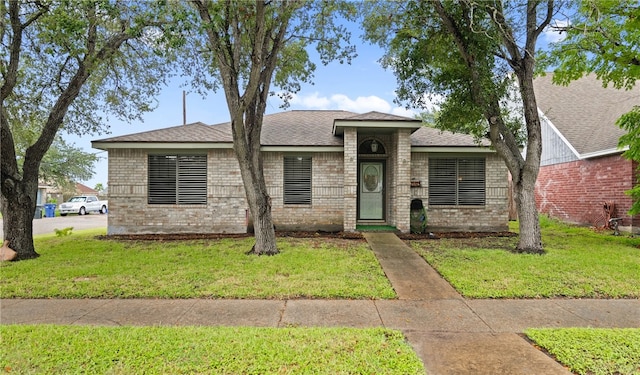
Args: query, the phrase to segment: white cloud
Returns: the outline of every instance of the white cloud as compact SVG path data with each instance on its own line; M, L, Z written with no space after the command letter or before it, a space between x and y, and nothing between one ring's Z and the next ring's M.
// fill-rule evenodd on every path
M359 113L364 113L374 111L393 114L412 118L419 114L420 110L411 109L407 109L403 107L394 106L386 100L375 95L367 96L360 96L353 99L347 95L343 94L334 94L330 96L322 96L317 92L307 95L294 94L290 102L292 109L307 109L324 110L331 109L344 110ZM432 97L429 102L434 103L428 108L438 108Z
M392 109L390 113L395 115L413 118L414 117L418 114L418 112L414 110L410 109L407 109L403 107L396 107Z
M296 94L292 96L290 103L294 108L303 109L337 109L363 113L371 111L390 112L392 107L386 100L374 95L364 97L360 96L354 99L344 94L334 94L330 96L322 96L317 92L307 95L302 95Z
M376 96L358 97L354 100L343 94L335 94L330 97L332 103L336 105L337 109L339 109L362 113L371 111L386 112L391 111L391 105L385 100Z
M290 102L292 106L293 105L313 109L330 109L332 102L326 97L320 97L318 92L306 96L302 96L294 94Z
M546 27L542 34L544 40L548 43L555 43L564 40L566 36L566 33L560 33L557 28L563 28L569 25L569 20L556 20L551 21L550 25Z

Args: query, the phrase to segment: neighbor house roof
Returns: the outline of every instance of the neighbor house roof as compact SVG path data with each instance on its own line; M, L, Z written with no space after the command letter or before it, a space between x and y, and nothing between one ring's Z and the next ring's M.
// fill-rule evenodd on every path
M580 155L581 157L617 150L618 140L625 132L615 125L617 119L623 114L630 111L634 105L640 105L640 90L636 89L627 91L613 88L604 88L601 82L592 74L572 82L567 86L556 85L552 83L552 74L534 79L534 87L538 108L551 123Z
M75 185L76 189L76 193L81 194L97 195L98 193L98 191L85 185L80 183L76 183Z
M343 138L339 135L334 135L334 128L336 121L343 125L353 122L354 126L386 122L410 127L415 131L411 138L413 146L435 147L440 146L478 146L470 135L455 134L421 126L420 121L412 118L377 112L370 112L362 114L338 110L296 110L271 114L264 116L260 143L264 146L292 146L305 147L310 146L333 147L343 147ZM216 144L232 144L231 123L227 122L213 125L208 125L199 122L190 124L97 140L91 142L95 148L108 149L118 144L122 147L148 147L152 145L164 145L173 144L177 146L183 143L207 145Z

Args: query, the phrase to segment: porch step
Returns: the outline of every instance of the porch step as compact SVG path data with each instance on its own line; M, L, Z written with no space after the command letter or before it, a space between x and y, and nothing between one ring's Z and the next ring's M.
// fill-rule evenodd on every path
M358 225L356 226L356 230L362 232L396 232L397 230L398 229L394 226L386 225L377 225L361 224L363 225Z

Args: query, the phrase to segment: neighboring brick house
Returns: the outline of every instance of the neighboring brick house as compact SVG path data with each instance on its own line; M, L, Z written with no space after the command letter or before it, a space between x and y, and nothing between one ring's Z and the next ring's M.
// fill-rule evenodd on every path
M554 85L551 81L552 75L536 78L534 85L539 110L542 114L542 129L543 145L540 171L536 185L536 197L539 211L568 222L601 226L605 225L604 202L613 202L616 210L612 215L623 218L622 226L638 226L638 216L630 217L627 213L633 201L624 193L636 184L637 164L622 157L623 150L618 148L618 140L625 132L614 123L621 115L631 110L634 105L640 105L640 93L637 89L628 91L602 87L602 82L591 75L573 82L567 86Z
M75 195L99 195L98 191L80 183L74 183L75 190L68 190L64 192L58 187L51 186L47 186L46 193L46 197L47 201L51 201L59 204L65 201Z
M76 194L81 195L95 195L97 196L99 192L96 190L85 185L80 183L75 183L76 189Z
M433 231L448 230L493 231L506 230L508 221L507 170L503 162L487 144L477 145L470 136L444 132L423 126L419 120L375 112L363 114L330 110L326 111L290 111L265 116L261 138L265 177L271 198L274 223L277 230L300 230L355 231L358 225L390 225L402 232L410 231L410 207L412 199L422 199L428 214L428 229ZM244 233L248 228L247 205L239 169L233 150L230 123L211 125L194 123L186 125L93 141L93 147L108 151L110 213L108 227L108 234L163 233Z

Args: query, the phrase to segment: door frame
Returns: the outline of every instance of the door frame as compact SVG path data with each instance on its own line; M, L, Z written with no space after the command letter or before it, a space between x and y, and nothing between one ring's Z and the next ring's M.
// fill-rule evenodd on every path
M370 159L368 158L358 159L357 173L357 177L356 212L356 222L386 222L387 214L387 167L387 159L375 158ZM382 167L382 219L360 219L360 205L361 183L361 167L363 163L381 163Z

